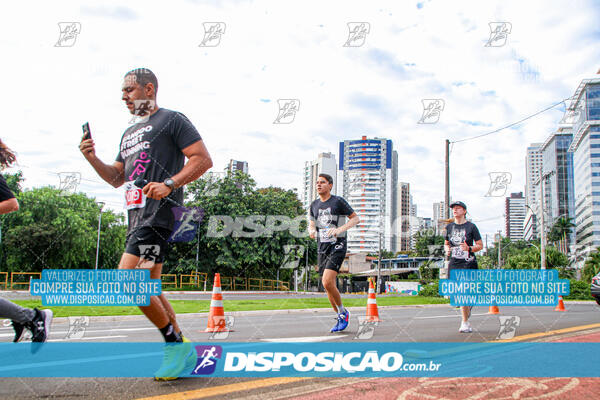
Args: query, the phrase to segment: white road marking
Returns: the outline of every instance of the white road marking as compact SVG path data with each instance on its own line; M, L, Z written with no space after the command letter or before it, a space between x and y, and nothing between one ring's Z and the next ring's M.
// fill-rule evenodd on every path
M145 328L118 328L99 330L85 330L86 334L92 333L109 332L114 332L118 331L123 332L132 331L136 331L151 330L155 332L156 328L147 328L143 327ZM69 332L67 331L52 331L51 330L50 335L65 335ZM9 333L7 334L0 334L0 337L14 337L14 333Z
M109 336L89 337L84 337L77 339L50 339L46 341L49 342L57 342L70 340L72 341L87 340L106 339L121 338L125 338L129 336L123 335L117 335L115 336Z
M452 318L461 317L461 314L460 314L456 313L458 314L452 315L437 316L419 317L414 317L411 319L425 319L444 318ZM484 314L471 314L471 316L491 315L493 314L482 313Z
M334 340L348 336L349 335L332 335L330 336L325 336L305 337L283 338L261 339L261 341L272 342L318 342Z

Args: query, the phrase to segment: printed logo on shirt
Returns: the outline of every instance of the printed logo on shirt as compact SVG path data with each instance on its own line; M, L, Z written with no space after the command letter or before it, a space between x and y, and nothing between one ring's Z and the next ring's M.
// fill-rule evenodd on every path
M152 131L153 127L152 125L148 125L135 130L135 131L124 136L121 143L121 156L124 160L129 156L138 152L142 150L150 149L150 141L143 141L144 137L144 134Z
M132 172L129 176L129 180L134 180L145 172L147 168L146 167L149 162L150 164L150 160L148 154L145 152L141 152L139 158L137 159L133 162L134 168Z
M328 209L318 209L319 213L318 220L323 226L324 227L328 227L330 223L331 225L332 219L331 208L326 208Z
M465 230L461 229L453 229L449 241L454 245L458 245L463 242L464 242L466 237L465 232Z

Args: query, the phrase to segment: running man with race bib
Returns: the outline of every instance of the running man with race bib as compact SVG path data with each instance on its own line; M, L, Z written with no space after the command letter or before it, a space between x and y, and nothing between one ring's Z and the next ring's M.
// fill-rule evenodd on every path
M313 240L317 236L318 246L318 258L319 272L322 276L322 282L330 302L337 316L335 325L330 332L338 332L347 328L349 321L349 313L342 304L341 296L337 288L336 279L340 268L345 258L347 248L346 231L359 223L359 217L345 200L339 196L331 195L331 190L333 186L333 179L330 175L321 173L318 177L316 184L317 191L319 198L313 201L310 207L309 235ZM350 220L344 224L346 216Z
M115 187L125 186L125 205L128 215L128 229L125 251L119 264L119 269L149 268L151 279L160 279L168 240L172 233L175 219L172 209L175 203L183 204L183 186L196 180L212 166L211 158L198 132L189 120L181 113L158 107L156 100L158 83L155 75L149 69L139 68L125 74L122 86L122 99L131 113L138 118L133 125L126 129L122 137L116 161L109 165L104 163L95 155L94 139L84 137L80 144L80 150L102 179ZM138 307L158 329L167 343L163 365L156 374L156 379L164 380L177 378L189 363L195 365L195 356L192 346L169 346L175 343L187 342L177 324L174 311L163 293L159 296L152 296L150 305ZM144 182L142 189L136 185L135 181Z

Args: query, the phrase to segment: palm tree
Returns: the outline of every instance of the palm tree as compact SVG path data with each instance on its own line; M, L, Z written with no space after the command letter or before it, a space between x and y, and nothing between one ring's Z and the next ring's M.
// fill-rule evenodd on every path
M565 217L559 217L555 222L550 231L548 236L548 240L552 242L561 242L561 248L565 248L564 249L565 254L568 250L566 245L568 240L566 239L572 234L572 228L576 227L573 222L573 218Z
M585 262L583 271L582 276L582 280L586 282L590 282L592 277L596 275L596 274L600 272L600 252L597 248L595 251L589 254Z

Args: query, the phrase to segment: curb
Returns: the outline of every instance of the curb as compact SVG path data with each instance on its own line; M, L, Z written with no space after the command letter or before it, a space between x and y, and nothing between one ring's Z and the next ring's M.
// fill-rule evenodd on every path
M226 312L226 315L237 316L249 316L272 315L312 313L329 313L333 311L328 307L322 308L298 309L268 310L260 310L236 311ZM146 320L145 315L122 315L120 316L89 316L90 321L101 322L109 322ZM441 304L404 305L398 305L378 306L378 309L390 310L412 308L432 308L451 307L448 302ZM199 313L182 313L176 315L178 320L197 318L206 318L210 314L207 312ZM585 301L578 300L574 301L569 301L568 304L581 305L592 304L596 304L595 301ZM59 317L53 319L53 323L68 323L68 317ZM366 307L346 307L351 311L363 311Z
M333 311L329 308L313 308L309 309L295 309L271 310L239 311L225 312L226 315L235 316L249 316L272 315L290 314L313 313L330 313ZM116 322L146 320L145 315L124 315L120 316L89 316L91 322ZM378 306L378 309L389 309L422 308L449 307L449 304L427 304L423 305L402 305ZM209 314L207 311L200 313L182 313L177 315L178 320L198 318L206 318ZM68 317L59 317L53 319L53 323L69 323ZM365 307L346 307L350 311L364 311Z

